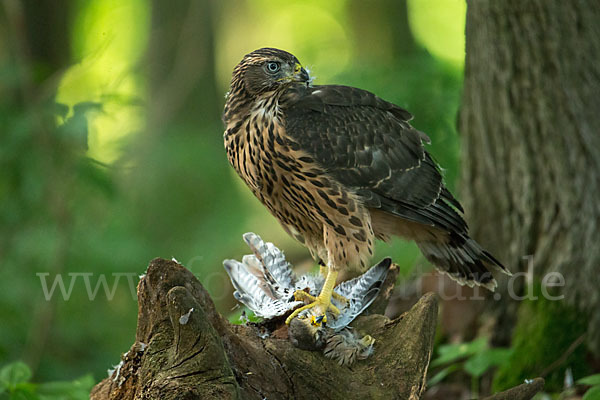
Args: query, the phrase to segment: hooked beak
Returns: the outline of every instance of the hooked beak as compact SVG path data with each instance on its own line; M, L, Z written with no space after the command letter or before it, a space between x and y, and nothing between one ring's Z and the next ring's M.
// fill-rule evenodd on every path
M293 80L297 82L308 82L310 79L308 72L298 63L297 62L294 69Z
M321 324L326 322L326 319L324 315L321 315L317 317L313 316L311 318L311 323L312 325L317 327L321 326Z

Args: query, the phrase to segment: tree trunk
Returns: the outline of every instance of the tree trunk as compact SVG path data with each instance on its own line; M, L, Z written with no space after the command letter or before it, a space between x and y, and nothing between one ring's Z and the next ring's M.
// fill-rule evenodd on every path
M526 270L526 257L531 257L534 281L543 285L545 273L556 272L564 277L564 287L559 288L567 303L590 315L588 341L595 351L600 351L600 275L598 271L600 260L600 56L600 3L596 0L559 1L537 0L479 0L468 2L464 93L460 118L463 151L462 192L473 235L514 272ZM499 292L504 301L497 303L514 318L515 303L506 301L516 279ZM504 322L505 332L514 324ZM521 286L516 294L523 294L526 288Z
M433 345L437 313L437 299L431 294L425 295L411 310L393 321L376 314L358 318L358 328L376 338L374 354L366 360L358 361L351 367L341 366L317 352L300 350L292 346L283 331L288 330L285 326L269 337L260 339L261 330L256 326L232 325L216 312L214 305L208 294L193 274L176 262L156 259L151 264L138 286L138 324L135 344L123 357L123 362L113 373L94 388L91 395L91 400L120 399L298 399L316 398L323 399L418 399L425 388L425 380ZM397 274L397 270L392 279L387 279L380 294L388 298Z

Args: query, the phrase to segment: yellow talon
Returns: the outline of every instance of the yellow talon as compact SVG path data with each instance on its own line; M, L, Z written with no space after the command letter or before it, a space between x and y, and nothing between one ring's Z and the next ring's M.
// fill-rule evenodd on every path
M337 293L338 292L333 292L332 295L332 297L338 301L343 303L346 304L350 301L349 300L343 296Z
M365 335L364 337L360 339L360 343L365 347L367 347L371 346L375 343L375 339L369 335Z
M316 302L317 298L318 297L313 296L306 292L302 290L298 290L294 292L294 297L296 301L303 301L309 303Z
M333 293L333 291L338 273L337 271L329 270L324 284L320 294L316 298L303 291L296 291L293 296L300 301L308 300L312 302L295 310L286 320L285 323L289 325L292 319L296 317L301 312L308 309L314 308L318 316L323 316L323 321L326 321L326 311L329 311L337 316L340 312L337 307L331 304L331 300Z

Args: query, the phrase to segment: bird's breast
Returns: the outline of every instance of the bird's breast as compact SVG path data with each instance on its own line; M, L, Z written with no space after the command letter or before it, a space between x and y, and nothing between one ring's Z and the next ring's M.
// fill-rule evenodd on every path
M306 245L314 255L322 259L334 258L337 265L359 264L364 267L366 260L372 253L372 229L370 225L370 219L355 194L330 177L317 161L286 133L285 124L282 117L276 117L276 113L257 109L243 118L229 123L225 136L225 144L230 163L256 196L280 222L291 235Z

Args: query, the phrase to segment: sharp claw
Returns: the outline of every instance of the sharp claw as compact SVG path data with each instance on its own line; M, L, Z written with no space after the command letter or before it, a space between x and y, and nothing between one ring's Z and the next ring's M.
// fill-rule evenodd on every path
M317 311L317 315L322 315L323 317L322 321L326 323L326 312L330 311L334 317L340 314L340 310L331 303L331 299L334 294L333 290L338 272L336 271L328 270L327 276L320 294L316 298L305 292L301 291L297 291L293 294L295 299L305 301L308 299L311 303L303 306L293 311L288 317L285 322L287 324L300 313L305 310L318 307Z
M291 313L286 319L285 323L289 325L292 319L298 316L302 311L313 308L319 307L319 316L314 318L322 318L322 322L326 324L327 320L326 312L330 311L333 316L337 317L340 313L339 309L329 302L320 297L315 297L305 292L301 291L296 291L295 295L296 300L301 301L308 299L311 300L315 300L310 303L298 308ZM297 292L299 296L296 296Z
M348 304L349 302L349 300L345 297L341 295L336 292L333 292L332 295L333 298L340 302L345 303L343 304Z

